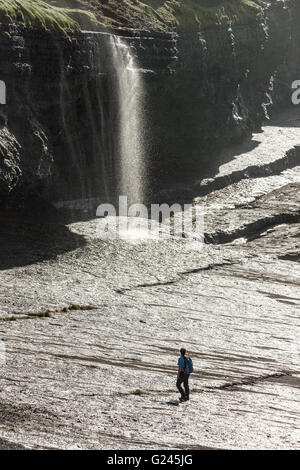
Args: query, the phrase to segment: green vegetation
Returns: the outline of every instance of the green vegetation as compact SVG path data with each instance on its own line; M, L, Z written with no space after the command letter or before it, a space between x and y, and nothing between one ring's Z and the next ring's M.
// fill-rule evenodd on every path
M144 0L144 2L154 7L157 6L157 11L164 21L173 23L180 30L190 31L201 26L205 27L215 24L221 24L229 21L242 23L255 18L257 14L262 12L262 0L177 0L161 2L157 0Z
M6 322L11 321L16 321L18 318L17 317L13 315L14 316L2 317L1 316L0 321ZM21 317L24 318L24 317L25 316Z
M10 321L14 321L27 319L42 318L47 318L51 317L51 315L50 311L45 311L47 312L28 313L30 314L22 315L15 315L4 317L0 317L0 321L6 322Z
M53 313L67 313L71 311L82 311L95 310L98 308L92 305L84 305L72 304L67 307L64 307L60 309L54 310Z
M97 2L90 0L71 0L82 8L86 8L94 11L99 22L109 26L120 26L151 29L158 30L174 29L175 28L181 31L189 31L214 24L219 24L230 21L235 22L247 22L255 18L257 14L261 13L264 0L98 0ZM70 0L47 0L57 4L70 5Z
M4 317L0 317L0 321L6 322L9 321L14 321L26 319L43 318L50 318L56 313L61 313L59 314L67 313L71 311L84 311L93 310L97 309L97 307L90 305L82 305L72 304L70 306L55 310L47 310L39 312L31 312L31 313L8 316Z
M94 16L91 12L74 9L62 8L45 2L40 0L0 0L0 23L18 23L28 27L57 30L66 32L70 30L81 30L81 24L88 23L92 25L96 23L96 20Z
M90 305L81 305L73 304L68 307L68 310L93 310L97 309L97 307Z
M198 30L200 26L204 27L230 21L244 22L256 17L257 13L261 12L262 0L171 0L167 1L161 0L146 0L140 1L131 0L136 4L140 4L140 7L149 13L148 6L152 11L151 17L158 17L160 21L163 25L168 25L182 31L187 31Z
M120 0L0 0L0 22L5 23L17 22L30 27L68 31L83 28L95 29L99 23L108 27L122 27L142 28L162 31L176 28L180 31L190 31L215 24L221 24L228 21L244 23L250 21L262 12L263 0Z
M51 315L51 311L47 310L45 312L29 313L28 316L30 318L49 318L53 315Z
M138 389L133 391L129 394L133 395L138 396L148 395L149 393L145 391Z

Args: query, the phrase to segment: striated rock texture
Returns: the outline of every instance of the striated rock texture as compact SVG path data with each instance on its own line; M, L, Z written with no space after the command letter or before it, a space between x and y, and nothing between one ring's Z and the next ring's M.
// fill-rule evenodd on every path
M98 218L65 225L41 217L1 212L0 255L0 344L6 348L6 364L1 364L0 385L0 448L55 449L244 449L299 449L299 390L300 384L299 347L300 223L299 203L300 167L299 151L291 150L300 140L299 110L297 108L253 137L259 144L251 150L245 145L233 150L231 161L222 165L207 194L196 200L205 209L205 232L215 244L203 244L188 238L150 239L143 233L128 241L117 239L103 240L97 236ZM179 406L176 382L178 351L184 345L194 361L195 372L191 378L191 401ZM270 174L266 170L268 164L274 169ZM184 441L181 434L183 426L186 432Z
M215 173L220 163L213 153L224 145L241 139L259 128L274 106L285 106L290 103L291 81L298 79L299 57L299 35L297 23L300 14L298 3L291 1L273 2L267 6L263 15L252 16L247 24L238 23L216 25L189 32L171 33L119 29L115 31L129 46L136 59L143 82L143 107L147 131L144 137L144 151L147 162L149 186L154 188L148 199L162 199L162 189L190 180L196 174L202 177L208 177ZM56 32L32 30L19 26L2 26L0 31L1 41L1 79L7 83L7 105L0 106L0 204L25 203L27 198L51 200L56 199L73 199L100 196L112 199L118 185L118 105L116 97L117 78L110 56L109 33L74 33L72 39Z
M71 40L63 34L38 30L30 30L20 26L3 26L0 31L1 41L1 78L7 85L7 104L0 107L1 126L0 143L0 198L2 203L9 198L20 206L28 196L52 198L57 188L66 188L72 185L72 165L79 165L81 157L86 165L93 171L89 157L96 158L94 144L97 136L100 132L99 128L92 128L90 119L96 122L92 115L100 112L97 103L90 109L94 97L93 93L98 87L99 71L94 69L95 42L80 33ZM69 164L69 172L65 171ZM72 155L73 150L77 155Z
M217 170L220 162L214 152L225 145L238 141L255 131L259 130L263 121L271 115L274 109L291 105L291 84L299 75L299 34L297 24L299 16L299 6L291 2L276 2L265 8L264 17L259 16L249 24L216 25L190 34L182 32L176 39L177 60L169 75L160 74L150 81L149 105L152 121L151 131L152 135L151 162L155 162L155 176L158 176L159 188L169 185L171 170L174 182L181 182L185 176L189 179L195 175L212 176Z

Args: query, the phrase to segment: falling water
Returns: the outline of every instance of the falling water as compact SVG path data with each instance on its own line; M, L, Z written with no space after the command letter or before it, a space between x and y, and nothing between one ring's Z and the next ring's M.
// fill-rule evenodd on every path
M60 160L59 170L61 177L58 192L60 199L55 203L60 207L77 208L94 208L102 201L116 203L119 195L128 196L128 204L145 202L147 191L147 182L145 176L144 139L143 78L143 70L138 68L129 46L118 37L107 33L97 33L85 31L85 36L88 46L92 46L89 59L89 75L81 81L77 81L67 74L63 55L61 55L60 104L61 126L64 133L65 152Z
M64 153L59 164L59 195L61 199L55 202L56 207L65 207L77 210L94 209L100 201L109 202L115 200L116 174L115 161L118 150L115 135L117 127L118 100L116 96L117 82L114 65L111 58L111 47L109 35L102 35L91 32L85 32L85 46L90 48L89 56L87 60L89 73L80 80L74 80L73 76L68 73L68 69L65 65L63 54L60 47L57 48L60 61L60 85L59 104L61 124L64 141Z
M128 197L128 203L144 202L146 190L145 173L145 162L143 158L143 97L142 99L143 90L141 74L136 64L129 47L117 36L111 36L112 56L113 63L117 74L119 109L119 140L120 164L119 187L119 194Z

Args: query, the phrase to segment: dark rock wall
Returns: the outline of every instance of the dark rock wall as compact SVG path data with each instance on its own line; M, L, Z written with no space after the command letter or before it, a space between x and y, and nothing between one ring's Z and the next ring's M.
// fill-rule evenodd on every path
M49 175L52 167L53 157L50 147L49 136L41 119L41 110L45 101L41 101L36 88L40 86L37 80L33 80L36 63L35 50L39 44L35 37L34 33L31 33L31 43L25 45L26 38L24 32L19 33L14 27L1 29L0 52L0 59L1 79L6 83L7 103L0 106L1 125L0 134L0 197L4 198L17 187L26 186L28 190L31 187L36 187L37 183Z
M114 122L117 111L114 102L113 90L114 74L110 67L110 61L107 40L99 41L98 36L79 34L70 39L61 34L42 31L34 31L14 26L0 29L0 61L1 79L7 84L7 105L0 105L0 201L5 204L8 200L22 206L29 198L50 200L59 198L86 197L93 194L95 187L100 187L103 194L115 183L109 179L114 176L113 161L114 149L113 132L108 133L103 124L111 123L111 128L116 131Z
M291 1L273 3L266 10L264 19L258 17L252 24L219 26L179 37L176 33L163 34L140 31L118 30L118 34L128 43L140 66L144 88L143 104L147 130L144 139L150 185L157 194L165 188L189 181L193 177L207 177L217 170L219 163L216 156L218 148L241 139L260 127L263 121L273 108L290 104L292 80L300 79L299 42L298 21L300 14L298 2ZM114 198L118 182L118 103L116 97L117 80L110 56L109 34L80 33L71 39L56 33L26 30L20 27L12 26L0 28L0 79L5 81L7 86L7 105L0 105L0 202L23 204L30 198L50 200L57 199L73 199L100 195L108 199Z
M260 129L263 121L272 115L275 108L291 105L291 82L300 77L299 69L300 59L298 22L300 15L298 4L291 2L278 2L271 5L266 9L264 18L258 17L253 24L220 26L204 30L192 35L187 34L177 38L175 46L177 50L177 60L169 67L171 74L159 73L153 77L149 77L147 90L149 97L147 106L151 131L150 147L153 182L158 182L158 190L171 184L175 185L195 178L195 174L204 177L212 176L220 164L217 158L217 150L222 146L234 143Z

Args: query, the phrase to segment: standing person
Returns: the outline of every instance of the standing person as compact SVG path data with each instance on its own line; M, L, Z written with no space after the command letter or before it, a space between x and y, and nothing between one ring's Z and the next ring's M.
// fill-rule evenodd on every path
M178 360L178 372L177 381L176 385L181 395L180 400L181 402L189 400L189 386L188 382L189 380L189 376L193 371L193 364L191 358L186 356L186 350L187 349L183 348L179 351L181 355ZM184 386L184 391L182 386L182 382Z

